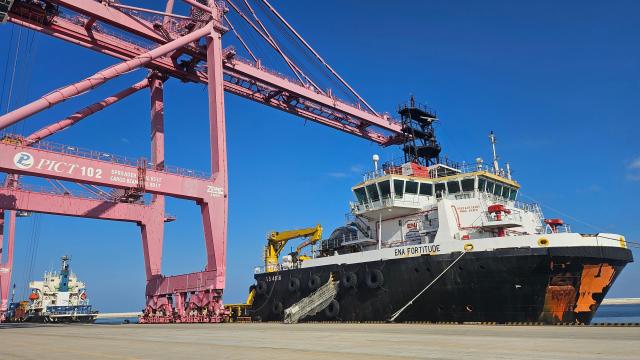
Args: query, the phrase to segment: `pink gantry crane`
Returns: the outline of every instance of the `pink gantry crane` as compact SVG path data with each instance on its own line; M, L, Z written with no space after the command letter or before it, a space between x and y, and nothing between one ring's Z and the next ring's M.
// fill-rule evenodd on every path
M0 171L7 174L5 183L0 186L0 254L6 236L6 262L0 264L0 322L6 309L13 258L16 211L24 211L130 222L140 225L147 281L145 310L141 321L149 323L190 322L221 322L224 317L222 295L225 285L225 267L227 228L227 169L224 91L264 104L386 146L397 143L401 134L401 124L387 115L379 114L357 94L285 20L267 0L197 0L181 0L188 5L189 15L174 14L174 0L167 0L164 11L130 6L114 0L0 0L0 24L7 21L117 58L123 61L83 80L53 91L26 105L0 116L0 131L68 99L93 89L129 71L144 67L151 70L147 78L97 103L88 106L28 136L5 134L0 141ZM134 93L150 88L151 110L151 159L133 161L108 154L42 141L47 137L70 126ZM168 166L164 162L163 83L170 76L185 82L207 83L209 98L211 176ZM174 219L165 213L164 196L194 201L201 208L207 256L206 270L182 275L164 276L161 270L164 223ZM340 101L331 89L319 86L313 76L286 52L282 44L253 9L258 6L278 22L355 102ZM292 74L292 78L266 68L231 21L231 12L259 39L276 53ZM27 186L21 180L20 176L34 176L49 179L64 187L60 181L71 182L92 189L97 197L77 196L68 191L45 191ZM242 59L233 47L222 48L223 34L232 34L251 60ZM144 193L152 195L145 204Z

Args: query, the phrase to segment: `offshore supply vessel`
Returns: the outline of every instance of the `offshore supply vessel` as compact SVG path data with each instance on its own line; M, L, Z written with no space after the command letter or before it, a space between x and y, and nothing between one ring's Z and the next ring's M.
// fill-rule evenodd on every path
M59 272L51 271L45 273L42 281L33 281L28 284L31 289L29 300L10 304L8 314L8 321L15 322L72 323L70 322L91 323L96 320L98 312L93 310L87 297L86 287L70 269L70 260L69 256L62 256L61 261L61 268Z
M397 163L389 162L378 167L379 158L374 154L374 170L364 175L364 181L352 187L356 201L350 204L350 219L347 224L334 230L328 238L320 239L317 228L285 236L285 240L302 235L313 237L294 252L278 259L271 240L265 251L265 267L256 268L255 281L250 294L251 304L248 314L255 321L344 321L519 322L588 324L608 291L626 264L634 260L623 236L609 233L587 234L572 232L562 219L546 219L537 204L518 201L519 184L512 178L509 163L500 168L496 154L494 134L490 135L494 160L487 166L480 157L472 164L456 163L440 157L441 147L436 138L433 124L437 117L431 109L415 103L413 99L400 107L404 137L401 141L405 159Z

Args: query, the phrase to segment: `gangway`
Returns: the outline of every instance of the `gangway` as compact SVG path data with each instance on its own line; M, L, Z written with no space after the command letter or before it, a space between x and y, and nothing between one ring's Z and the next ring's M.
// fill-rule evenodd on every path
M335 297L338 291L339 281L333 280L333 276L331 275L328 281L317 290L288 308L284 310L284 323L291 324L296 323L305 318L316 314L327 307Z

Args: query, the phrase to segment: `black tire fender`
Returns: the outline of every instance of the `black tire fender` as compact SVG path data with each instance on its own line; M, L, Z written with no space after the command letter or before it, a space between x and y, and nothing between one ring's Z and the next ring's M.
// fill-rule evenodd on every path
M267 286L266 282L262 281L259 281L256 286L256 292L261 295L266 293L267 291Z
M338 301L334 299L327 305L324 310L324 313L327 317L332 318L336 317L339 314L340 310L340 305Z
M314 290L320 287L321 281L320 277L319 276L314 274L315 275L311 275L308 282L308 287L312 290Z
M282 302L278 301L275 301L272 306L272 310L274 314L282 314L282 313L284 309Z
M357 275L353 272L347 271L342 274L342 279L341 277L342 284L344 287L349 288L355 288L357 287L358 279Z
M299 279L295 277L291 277L288 283L288 289L290 292L294 292L300 289L300 281Z
M369 288L373 289L378 288L382 286L384 282L384 277L382 271L378 269L372 269L367 273L366 280L366 284Z

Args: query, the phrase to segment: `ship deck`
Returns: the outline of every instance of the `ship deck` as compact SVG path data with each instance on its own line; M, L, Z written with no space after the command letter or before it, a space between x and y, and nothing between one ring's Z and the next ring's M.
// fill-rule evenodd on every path
M0 324L0 359L139 359L216 357L226 359L248 359L259 358L282 359L369 359L402 358L458 359L472 358L535 359L600 359L604 357L615 359L636 359L640 349L640 327L554 326L441 325L403 324L306 324L288 325L272 323L252 323L248 324L120 325L64 325Z

